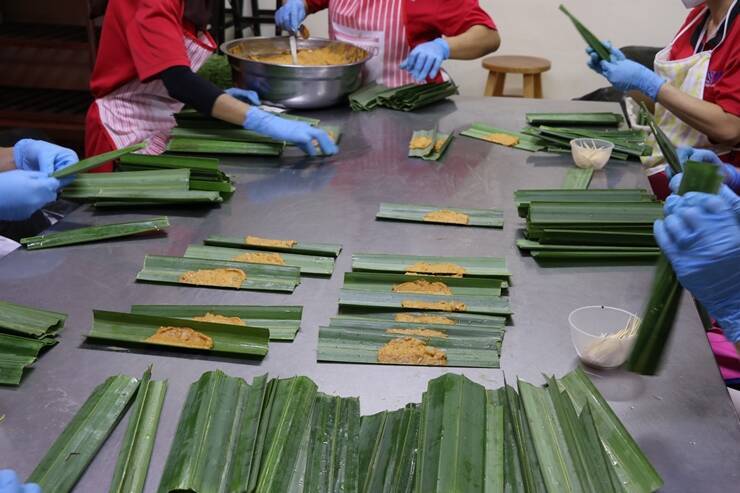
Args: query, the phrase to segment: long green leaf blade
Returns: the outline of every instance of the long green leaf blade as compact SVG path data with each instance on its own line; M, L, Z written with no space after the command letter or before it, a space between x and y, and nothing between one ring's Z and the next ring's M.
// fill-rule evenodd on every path
M406 293L382 293L370 291L361 291L350 289L344 289L340 290L339 306L368 307L390 309L426 309L422 306L416 306L416 304L427 304L429 310L485 314L492 315L511 315L512 311L508 299L504 297L486 296L446 296Z
M441 257L383 254L372 254L358 253L353 256L352 267L354 271L387 272L406 273L410 267L420 263L433 264L452 264L461 267L465 270L464 276L501 278L508 279L510 273L506 266L505 259L492 257ZM437 274L437 272L426 272L432 274Z
M410 204L381 203L379 211L375 217L379 219L385 219L414 222L420 222L430 224L447 224L426 220L425 218L427 214L441 210L450 211L468 215L468 220L467 224L455 224L458 226L474 226L498 228L502 228L504 224L503 211L490 209L475 209L457 208Z
M154 219L87 227L64 231L50 233L38 236L22 238L19 242L30 250L47 248L78 244L149 233L154 233L162 231L170 225L167 217L159 217Z
M599 56L602 60L609 61L611 60L611 55L609 49L589 30L574 16L570 13L564 5L560 5L559 9L568 16L585 41Z
M279 252L285 252L310 255L338 257L343 247L339 244L317 243L310 243L297 241L295 245L291 247L262 246L253 242L247 242L248 236L242 237L210 236L203 242L207 245L234 248L265 250L269 250Z
M184 257L189 258L219 260L237 262L250 262L244 258L250 254L258 256L265 251L234 248L230 248L211 246L189 245L186 250ZM330 257L305 255L273 252L266 253L277 253L280 257L286 266L295 267L299 269L301 274L322 275L332 275L334 268L334 259Z
M63 178L88 171L101 165L109 161L114 160L120 157L144 148L148 144L144 143L140 143L117 150L112 151L95 156L82 160L75 164L62 169L50 175L55 178Z

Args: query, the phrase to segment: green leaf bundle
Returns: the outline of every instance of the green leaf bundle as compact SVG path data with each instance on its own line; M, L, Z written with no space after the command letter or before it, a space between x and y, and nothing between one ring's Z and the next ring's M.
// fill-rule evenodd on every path
M646 308L643 314L640 328L628 362L628 368L633 372L649 375L656 374L660 366L664 351L674 325L683 290L667 258L662 254L659 258L655 276ZM684 174L679 192L680 196L688 192L718 193L723 181L723 175L720 168L713 164L688 161L684 167Z
M376 108L383 107L394 110L408 112L416 110L447 98L458 93L457 87L451 80L441 83L430 83L421 85L411 84L391 89L381 84L372 83L349 95L350 106L353 111L371 111Z
M587 190L590 184L594 173L594 168L583 169L579 168L569 168L566 174L562 188L572 190Z
M117 150L112 151L95 156L82 160L75 164L54 172L51 176L55 178L63 178L88 171L101 165L109 161L117 159L127 154L143 149L148 144L144 143L140 143Z
M28 478L26 482L37 483L46 493L65 493L71 491L124 413L140 383L136 378L120 375L111 377L97 387L54 443Z
M24 370L29 366L35 362L41 350L42 350L51 343L55 343L54 339L37 339L0 333L0 385L20 385Z
M4 332L16 335L38 338L43 338L56 335L64 326L67 316L66 314L25 306L4 301L0 301L0 332Z
M376 218L382 219L439 224L451 224L426 217L428 214L440 211L447 211L467 215L467 224L453 224L456 225L502 228L504 223L503 215L503 211L491 209L474 209L443 207L411 204L381 203Z
M38 236L23 238L19 242L29 250L40 249L86 243L143 234L160 232L169 227L168 217L159 217L154 219L87 227L58 232L54 232Z
M460 135L476 139L496 143L491 140L491 134L503 134L518 139L518 143L512 146L514 148L531 152L545 151L548 146L547 142L535 136L529 135L522 133L510 131L494 127L481 123L474 123L471 127L459 133Z
M608 189L574 190L562 189L524 189L515 191L514 196L517 209L520 217L526 218L529 211L529 205L533 202L643 202L654 202L654 197L647 190L641 189Z
M172 152L184 153L217 154L252 155L269 156L278 156L282 154L284 147L284 143L256 142L237 141L225 139L218 140L216 139L192 138L188 137L174 137L168 142L167 151Z

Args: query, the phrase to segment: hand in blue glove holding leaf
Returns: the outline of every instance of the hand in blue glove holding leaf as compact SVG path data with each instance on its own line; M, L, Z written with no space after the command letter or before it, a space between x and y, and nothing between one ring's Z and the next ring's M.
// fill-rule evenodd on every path
M316 156L318 152L314 144L316 140L324 156L332 155L338 153L338 148L325 131L311 126L303 122L294 121L279 117L255 107L251 107L248 111L243 125L245 129L253 131L270 137L276 140L293 143L310 156Z
M627 58L622 52L607 41L603 44L608 48L611 54L610 60L602 60L590 46L586 51L589 56L588 66L593 70L606 78L615 87L625 92L636 90L640 91L655 101L661 88L667 82L651 70L644 66Z
M4 470L0 470L0 493L41 493L40 487L36 484L33 483L21 484L14 470L6 469Z

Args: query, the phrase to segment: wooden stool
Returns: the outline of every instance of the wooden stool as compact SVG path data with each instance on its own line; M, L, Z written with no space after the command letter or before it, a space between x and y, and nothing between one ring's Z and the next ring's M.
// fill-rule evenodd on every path
M526 56L493 56L483 59L482 65L489 73L485 90L484 96L503 96L504 87L507 74L522 74L524 79L523 92L523 98L543 98L541 74L551 69L551 63L548 59Z

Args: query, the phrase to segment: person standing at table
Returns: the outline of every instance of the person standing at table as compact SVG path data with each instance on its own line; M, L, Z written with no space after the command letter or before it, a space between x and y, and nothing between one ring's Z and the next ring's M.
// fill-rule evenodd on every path
M736 0L682 0L683 4L692 10L673 42L656 56L653 71L625 57L619 50L608 45L611 52L611 60L603 61L589 48L591 68L608 79L616 87L624 91L638 90L657 103L655 113L658 124L675 145L712 149L726 162L740 166L740 45L740 3ZM662 157L656 147L655 153L642 161L649 166L660 164Z
M301 122L289 121L254 107L260 102L255 92L234 88L225 91L195 74L217 48L211 36L205 31L212 9L212 0L110 0L106 11L97 59L91 79L91 87L95 100L87 113L85 153L91 156L145 141L149 143L144 153L156 155L165 151L170 132L175 125L174 116L186 103L202 113L278 140L294 143L310 155L316 155L315 140L325 155L335 154L338 149L325 132ZM113 166L109 163L95 171L110 171Z
M276 25L290 32L296 32L308 14L329 8L329 32L331 39L347 42L362 47L373 55L366 65L366 79L391 87L395 87L428 80L441 82L439 71L443 62L448 59L474 59L496 51L500 45L501 39L493 20L480 6L478 0L436 0L432 1L400 0L286 0L276 14Z

